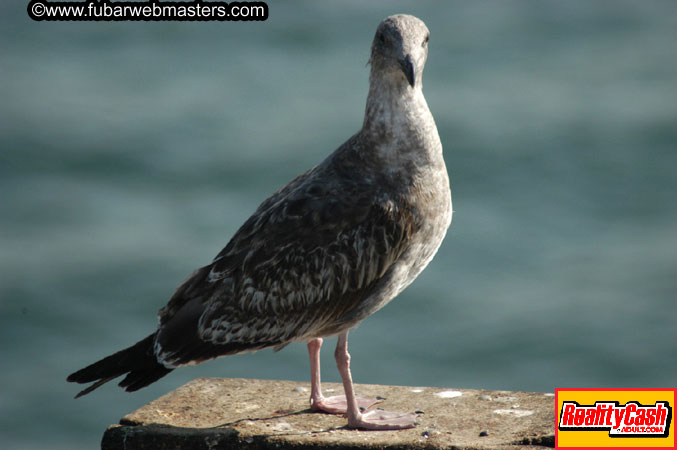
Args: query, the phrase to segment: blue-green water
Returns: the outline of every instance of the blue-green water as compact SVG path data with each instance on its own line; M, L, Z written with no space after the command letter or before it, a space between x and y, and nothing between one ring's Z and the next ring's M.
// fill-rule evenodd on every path
M211 259L261 201L297 174L320 161L360 127L367 88L369 46L377 23L388 14L410 12L425 20L432 33L423 89L439 128L452 181L455 213L450 233L431 266L400 297L350 335L356 382L545 391L560 387L644 387L677 385L677 3L673 1L606 1L378 2L270 2L270 19L262 23L38 23L27 18L24 1L0 5L0 439L5 449L55 449L96 448L105 427L130 411L198 376L309 379L304 345L224 359L177 371L139 393L127 394L111 384L75 402L76 386L65 383L66 374L146 336L156 325L155 314L186 275ZM322 369L327 380L338 380L328 342Z

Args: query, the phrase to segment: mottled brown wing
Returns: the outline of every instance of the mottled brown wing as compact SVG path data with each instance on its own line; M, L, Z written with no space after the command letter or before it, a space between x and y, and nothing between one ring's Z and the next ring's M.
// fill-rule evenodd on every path
M403 252L408 238L418 228L415 211L395 206L407 204L388 197L379 185L354 181L355 177L343 177L339 174L316 176L314 169L301 176L263 203L210 265L198 270L179 289L168 306L161 310L157 352L161 359L175 364L283 344L312 334L329 334L350 323L363 300ZM332 179L331 184L313 181Z

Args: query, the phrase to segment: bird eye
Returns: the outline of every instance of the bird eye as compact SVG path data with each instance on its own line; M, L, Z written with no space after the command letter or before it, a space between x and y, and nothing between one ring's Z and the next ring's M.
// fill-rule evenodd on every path
M386 41L385 37L383 33L379 33L378 35L378 39L381 44L385 44L386 42Z
M424 39L422 46L428 45L427 44L429 40L429 36L430 37L428 33Z

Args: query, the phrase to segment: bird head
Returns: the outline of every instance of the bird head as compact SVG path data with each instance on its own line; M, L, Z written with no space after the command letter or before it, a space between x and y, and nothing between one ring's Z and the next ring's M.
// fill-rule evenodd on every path
M400 82L408 84L412 88L421 85L422 73L427 57L428 49L429 31L423 21L411 15L400 14L388 17L379 24L372 45L370 62L373 71L378 71L383 76L389 76Z

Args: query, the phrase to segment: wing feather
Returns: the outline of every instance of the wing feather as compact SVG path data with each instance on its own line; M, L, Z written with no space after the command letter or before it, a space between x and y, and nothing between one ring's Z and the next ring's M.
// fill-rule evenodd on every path
M408 239L419 227L416 211L403 199L392 198L382 182L370 182L368 177L350 174L333 166L319 166L298 177L263 203L210 264L198 270L181 285L167 306L160 311L160 326L156 343L156 354L168 364L176 365L227 354L273 346L280 347L291 341L313 336L334 334L354 324L362 303L405 250ZM365 167L354 167L350 170L365 170Z

